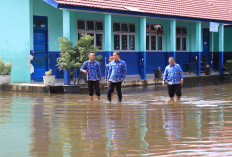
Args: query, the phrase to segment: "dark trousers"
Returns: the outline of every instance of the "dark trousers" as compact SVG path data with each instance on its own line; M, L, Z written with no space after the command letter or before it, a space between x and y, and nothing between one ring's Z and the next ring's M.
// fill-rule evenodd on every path
M98 80L96 81L88 81L89 96L93 96L93 91L95 90L97 96L100 96L100 92L99 81Z
M174 84L172 85L168 85L169 98L170 97L174 97L175 93L177 96L181 96L182 95L181 88L181 84Z
M111 95L114 90L115 85L116 87L116 88L118 96L118 100L121 101L122 99L121 86L122 82L109 82L108 90L107 94L107 98L110 102L111 100Z

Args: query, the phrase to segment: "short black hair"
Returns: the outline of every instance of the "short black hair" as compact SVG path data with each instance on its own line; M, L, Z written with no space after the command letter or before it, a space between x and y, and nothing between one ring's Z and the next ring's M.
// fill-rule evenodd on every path
M175 60L176 59L172 56L170 56L169 59L171 59Z
M116 53L119 57L120 55L120 53L116 51L115 50L114 55Z
M89 55L93 53L94 54L96 53L93 52L89 52L88 56L91 56Z

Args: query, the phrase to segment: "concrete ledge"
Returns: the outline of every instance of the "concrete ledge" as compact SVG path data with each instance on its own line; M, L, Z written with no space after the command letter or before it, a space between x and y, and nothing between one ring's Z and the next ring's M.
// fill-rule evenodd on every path
M47 87L42 84L36 84L16 83L12 83L10 84L6 84L0 85L0 90L5 91L25 92L44 93L64 93L64 89L62 85L50 86ZM162 81L161 79L149 79L147 80L141 80L127 81L123 81L122 86L122 87L126 88L127 87L132 87L143 86L145 87L151 85L161 85ZM201 76L185 77L184 80L185 83L197 82L201 82L213 80L222 80L224 77L224 75L209 75L207 76ZM80 85L81 93L83 92L83 93L87 92L88 85L86 84L82 84ZM100 88L102 89L106 89L107 87L108 86L104 83L102 83Z

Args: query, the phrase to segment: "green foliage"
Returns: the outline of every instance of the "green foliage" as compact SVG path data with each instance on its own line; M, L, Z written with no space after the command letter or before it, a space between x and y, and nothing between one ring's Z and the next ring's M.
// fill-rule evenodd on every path
M11 63L5 63L0 57L0 75L10 75L12 68L12 67Z
M232 60L227 60L224 66L225 70L230 73L229 74L230 78L232 78Z
M91 52L97 53L98 51L98 47L94 47L93 43L94 37L91 36L86 34L83 34L80 38L76 45L75 45L65 37L59 38L60 46L61 53L59 58L57 58L57 65L60 71L61 70L69 70L71 76L72 76L75 85L76 79L77 81L76 70L79 71L84 61L88 60L88 54ZM103 56L97 56L94 58L98 61L100 61L102 57ZM80 83L81 79L82 79L80 73L79 74L78 79L78 83Z
M46 77L47 76L51 76L52 72L52 69L50 69L50 70L45 72Z

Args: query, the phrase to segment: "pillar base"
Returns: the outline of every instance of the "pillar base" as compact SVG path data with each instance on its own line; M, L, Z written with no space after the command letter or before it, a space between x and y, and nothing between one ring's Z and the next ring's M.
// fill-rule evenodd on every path
M222 75L223 73L224 57L224 52L219 52L219 75Z
M143 51L138 54L140 54L139 58L140 56L140 76L142 80L146 80L146 51Z

